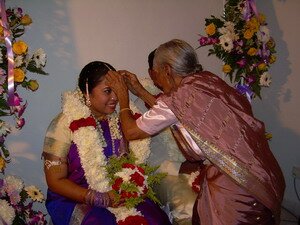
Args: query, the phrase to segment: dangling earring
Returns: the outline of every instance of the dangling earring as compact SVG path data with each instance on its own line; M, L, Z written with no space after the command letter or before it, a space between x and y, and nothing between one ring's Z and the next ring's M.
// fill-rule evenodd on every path
M89 108L91 105L89 94L88 83L88 77L86 80L86 104Z

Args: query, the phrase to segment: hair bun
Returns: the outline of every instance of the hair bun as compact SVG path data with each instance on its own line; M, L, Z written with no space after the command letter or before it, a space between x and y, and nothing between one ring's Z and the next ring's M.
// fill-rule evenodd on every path
M203 70L203 68L201 64L196 64L195 69L196 74L198 72L204 71Z

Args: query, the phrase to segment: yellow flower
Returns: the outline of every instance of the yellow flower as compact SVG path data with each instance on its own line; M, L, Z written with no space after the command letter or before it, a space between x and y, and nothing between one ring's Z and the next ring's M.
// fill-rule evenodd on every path
M206 26L205 31L207 35L211 36L215 34L216 30L216 25L215 27L214 23L210 23L210 24Z
M272 138L272 133L265 133L265 136L267 140L271 140Z
M252 38L254 33L253 32L252 30L248 29L244 32L244 38L248 40Z
M265 63L261 63L258 65L258 69L261 71L265 70L266 68L266 64Z
M226 64L225 64L222 69L223 72L225 73L229 73L232 69L230 65Z
M4 32L4 30L2 26L0 24L0 36L3 36Z
M14 81L16 82L20 82L20 83L24 81L25 77L25 74L23 70L19 68L15 68L14 71Z
M28 88L32 91L36 91L39 87L39 85L37 81L35 80L29 80L28 84Z
M21 19L21 24L25 26L29 25L33 22L32 21L31 17L27 14L25 14Z
M1 172L5 169L6 165L6 163L3 157L1 155L0 157L0 172Z
M272 54L269 59L269 61L271 64L275 62L277 59L276 55Z
M260 13L259 12L258 20L260 24L264 24L266 20L266 16L264 14Z
M271 37L267 43L268 48L271 49L275 47L275 42Z
M20 41L15 42L13 45L13 52L16 54L20 55L27 52L28 48L27 44L24 42L20 40Z
M252 56L256 55L257 51L257 49L252 47L248 50L247 54L250 56Z
M257 17L252 17L248 22L247 20L246 27L246 28L250 30L254 33L258 31L259 29L260 24L259 23L256 18Z

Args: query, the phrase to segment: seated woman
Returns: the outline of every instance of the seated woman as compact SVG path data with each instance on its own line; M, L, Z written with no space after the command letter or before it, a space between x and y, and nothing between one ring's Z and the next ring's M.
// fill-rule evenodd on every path
M115 110L118 103L118 99L112 89L106 85L106 75L109 70L116 71L112 66L104 62L97 61L87 64L81 71L78 82L79 89L64 94L63 101L62 112L53 119L47 131L44 144L43 154L45 161L44 170L48 188L46 207L51 218L53 224L58 225L74 224L113 225L117 224L116 216L112 213L117 211L115 201L116 197L109 184L105 167L108 157L115 155L120 156L127 153L127 144L122 134L120 127L119 117ZM158 205L146 198L145 201L139 204L136 209L145 219L149 225L166 225L171 224L166 214L162 211Z

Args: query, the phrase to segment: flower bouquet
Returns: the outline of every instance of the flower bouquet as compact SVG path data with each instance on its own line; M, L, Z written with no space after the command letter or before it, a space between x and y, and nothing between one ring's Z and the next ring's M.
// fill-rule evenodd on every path
M148 224L141 213L134 208L140 203L143 202L146 197L159 204L159 202L152 188L154 184L159 183L166 174L162 173L154 173L159 167L152 167L144 163L140 164L136 164L136 159L133 153L131 153L127 156L117 157L111 157L108 162L106 167L111 186L116 195L116 204L120 207L113 209L109 209L113 211L117 218L118 225L134 224L139 225L144 225Z
M33 186L29 186L25 187L22 180L17 177L13 176L7 176L3 179L0 178L0 224L5 224L9 225L13 224L20 225L24 224L29 225L35 225L37 224L42 225L47 223L45 219L45 216L42 212L33 210L33 201L44 202L44 197L40 190Z
M272 63L276 62L275 49L275 43L268 29L265 16L257 11L254 0L226 0L224 8L224 16L218 18L214 16L210 18L205 19L205 29L206 35L199 38L200 47L210 45L209 55L214 55L224 62L223 68L223 72L230 77L230 81L235 84L236 88L250 100L257 96L261 99L261 87L268 87L271 82L271 76L268 71Z

